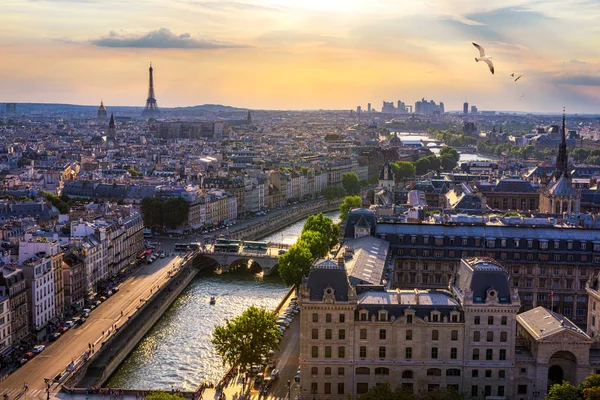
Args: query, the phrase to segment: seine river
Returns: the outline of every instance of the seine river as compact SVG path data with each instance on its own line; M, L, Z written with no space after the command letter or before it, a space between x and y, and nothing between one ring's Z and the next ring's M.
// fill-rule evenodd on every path
M482 155L474 153L460 153L459 151L460 155L460 161L497 161L500 159L492 155ZM403 132L397 132L398 136L401 140L420 141L426 142L435 140L424 134L419 134ZM431 149L434 154L438 154L440 150L439 148Z
M186 390L195 390L202 381L217 383L226 371L219 358L215 353L210 340L215 325L222 324L226 318L234 318L250 305L264 306L268 309L274 309L288 290L277 275L262 278L250 275L246 269L239 269L232 273L219 275L207 272L203 273L189 285L108 381L107 387L134 389L170 389L171 385ZM303 220L263 239L268 241L293 243L299 235L305 220ZM338 212L325 214L339 223ZM210 306L209 301L212 296L217 297L217 303Z

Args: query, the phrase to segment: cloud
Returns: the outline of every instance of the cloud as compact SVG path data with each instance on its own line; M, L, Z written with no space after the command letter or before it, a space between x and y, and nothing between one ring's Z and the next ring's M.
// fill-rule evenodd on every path
M244 2L234 1L182 1L182 3L200 7L207 9L213 10L224 11L265 11L278 12L282 11L286 7L280 6L274 6L254 4Z
M504 28L511 27L517 27L530 26L539 23L553 20L553 19L540 12L526 9L521 7L506 7L487 12L473 13L466 16L468 20L487 25L492 25Z
M565 63L565 64L578 65L583 65L587 64L587 62L576 59L572 59L566 62Z
M559 76L554 79L554 83L561 84L579 86L600 86L600 77L596 75L586 75L580 74L582 75L575 75Z
M190 33L185 33L178 35L174 34L170 29L163 28L140 35L128 34L111 30L107 36L89 41L94 45L102 47L125 48L148 48L171 49L213 49L236 48L246 47L246 46L226 42L193 38Z

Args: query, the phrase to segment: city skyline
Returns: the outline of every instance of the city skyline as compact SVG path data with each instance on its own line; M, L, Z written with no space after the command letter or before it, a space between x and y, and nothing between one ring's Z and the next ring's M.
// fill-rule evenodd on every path
M439 0L400 6L386 0L366 4L356 1L227 1L150 1L141 9L137 4L86 0L42 0L23 3L8 1L0 18L0 48L6 56L0 69L6 77L0 102L98 104L101 98L108 105L143 107L147 91L147 68L151 61L155 69L156 98L164 108L202 104L223 104L252 109L347 109L401 99L435 98L444 101L447 110L460 110L465 99L482 110L534 112L555 112L567 103L571 112L594 113L598 99L598 59L595 18L600 15L600 7L592 1L582 0L575 5L559 1L545 1L532 4L516 0L483 4L473 1L450 2ZM470 41L478 41L493 56L497 71L495 77L472 60L477 55ZM509 77L512 72L525 75L516 83Z

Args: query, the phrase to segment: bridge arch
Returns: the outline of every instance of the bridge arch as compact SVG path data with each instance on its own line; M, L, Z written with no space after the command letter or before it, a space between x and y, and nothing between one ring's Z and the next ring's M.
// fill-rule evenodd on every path
M231 262L228 266L228 271L232 272L240 268L247 268L251 274L264 274L264 268L261 264L260 260L257 260L250 257L241 257Z
M222 267L219 262L212 256L203 254L200 254L195 257L193 262L193 266L201 270L210 270L215 271Z

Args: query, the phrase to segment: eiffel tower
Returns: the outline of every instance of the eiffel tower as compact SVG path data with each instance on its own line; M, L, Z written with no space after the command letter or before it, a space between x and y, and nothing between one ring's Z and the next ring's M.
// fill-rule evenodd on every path
M147 116L152 116L158 114L159 112L156 99L155 97L153 81L153 69L150 63L149 72L149 80L148 99L147 97L145 108L142 115Z

